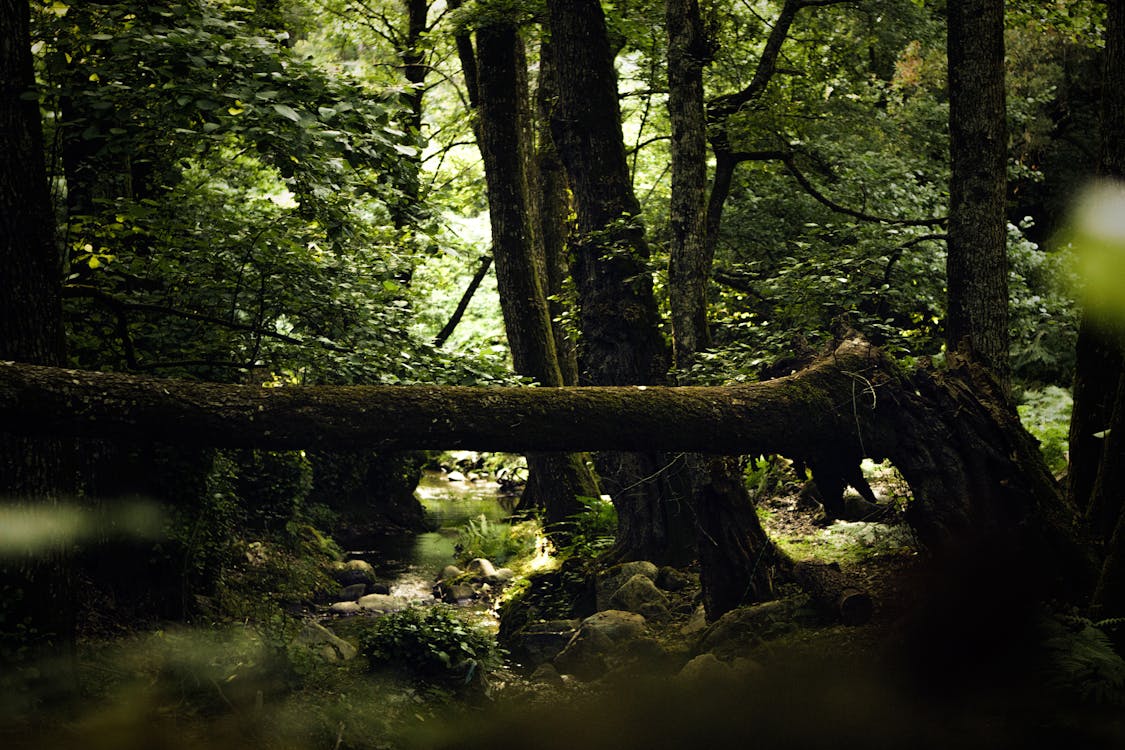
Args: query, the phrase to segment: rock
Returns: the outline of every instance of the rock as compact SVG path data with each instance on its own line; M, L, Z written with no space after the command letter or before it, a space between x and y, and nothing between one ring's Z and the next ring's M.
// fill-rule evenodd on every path
M449 472L446 476L447 481L452 482L462 482L466 481L466 476L459 471L455 470Z
M484 558L477 558L472 560L467 564L466 571L474 576L478 578L487 579L496 575L497 571L493 564L488 560Z
M367 561L357 559L336 563L333 567L333 578L342 586L348 586L360 583L367 584L375 582L376 578L374 569Z
M446 582L458 578L464 574L464 571L454 565L451 564L444 567L438 576L437 581Z
M398 597L382 594L370 594L360 598L357 603L359 607L365 610L386 613L399 611L406 608L406 603Z
M327 628L312 622L306 622L296 639L297 643L315 650L319 654L327 661L346 661L355 657L359 651L355 646L339 637Z
M554 660L571 640L581 624L581 619L572 620L542 620L530 623L521 631L518 642L512 646L513 653L518 653L525 666L539 665Z
M613 657L623 650L629 642L642 638L645 633L645 618L637 613L606 609L583 620L578 630L564 649L554 660L555 665L563 674L572 674L584 680L593 679L603 674L612 666Z
M486 579L490 584L502 584L511 581L516 575L512 569L504 567L496 569L494 574Z
M706 613L703 605L698 605L686 624L682 626L680 631L682 635L691 636L702 632L707 628Z
M610 568L596 576L596 610L601 611L612 608L609 602L611 598L624 583L636 575L642 575L651 580L656 578L659 569L652 563L645 561L635 561L621 564Z
M711 625L704 634L700 643L700 651L712 651L721 657L735 655L749 646L753 646L762 641L779 636L794 629L793 616L795 606L793 602L778 600L734 609L726 613Z
M367 593L368 584L363 583L356 583L344 587L338 594L338 599L345 601L356 601Z
M368 593L390 595L390 588L387 584L379 583L368 585Z
M363 610L358 603L354 601L341 601L330 605L329 610L336 614L354 614Z
M465 584L454 584L442 583L439 587L441 598L444 602L451 604L455 604L461 601L471 600L477 596L477 592L471 585Z
M675 568L668 566L663 566L659 571L654 582L657 587L665 591L674 592L681 591L696 582L696 577L680 571Z
M555 686L562 686L564 682L562 677L554 666L548 663L541 663L530 676L530 680L533 682L543 683Z
M610 609L629 611L644 615L648 619L659 618L668 615L667 598L655 585L651 579L642 574L638 573L621 585L608 601Z
M703 653L690 660L680 671L676 677L685 681L705 683L721 683L730 679L733 675L730 665L721 661L712 653Z

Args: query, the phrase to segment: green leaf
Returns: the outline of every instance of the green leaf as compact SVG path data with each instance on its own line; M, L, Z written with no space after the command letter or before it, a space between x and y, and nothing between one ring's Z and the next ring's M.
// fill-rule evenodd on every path
M273 107L276 112L284 117L294 122L299 122L301 118L300 114L290 106L283 104L274 104Z

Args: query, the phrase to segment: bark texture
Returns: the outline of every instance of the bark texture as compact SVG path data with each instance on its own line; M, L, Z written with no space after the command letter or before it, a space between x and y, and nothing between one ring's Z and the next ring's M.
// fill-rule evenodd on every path
M680 371L688 370L696 352L710 345L707 318L707 291L714 248L706 243L706 124L702 72L708 54L707 43L697 0L666 0L666 26L668 34L668 71L669 87L668 106L672 130L669 287L675 365Z
M1005 212L1007 140L1004 73L1004 0L965 0L948 5L948 38L951 165L947 268L948 304L946 335L949 349L954 351L966 343L985 365L992 367L1006 388L1010 377L1008 317L1008 274Z
M548 2L551 42L559 77L557 104L552 112L551 130L572 190L577 216L577 231L572 240L572 270L578 295L581 337L579 350L580 382L589 386L663 383L669 365L652 285L647 244L625 154L612 49L600 3L594 0ZM670 472L676 461L654 453L632 454L603 452L594 459L605 491L613 498L620 522L612 559L640 559L677 564L690 559L693 534L687 507L691 492Z
M1117 320L1111 321L1100 342L1110 361L1080 361L1079 383L1084 376L1100 383L1100 388L1089 388L1082 394L1075 388L1075 413L1089 416L1108 403L1113 406L1102 414L1110 415L1096 471L1084 473L1083 478L1094 477L1090 492L1089 511L1103 537L1112 520L1116 519L1108 544L1093 603L1104 615L1125 616L1125 325ZM1103 91L1101 166L1105 176L1118 180L1125 180L1125 2L1114 0L1107 5L1106 45ZM1116 385L1112 383L1114 369L1117 374ZM1112 368L1099 375L1099 368ZM1090 323L1088 315L1083 327Z
M60 256L55 241L54 217L45 168L39 105L35 92L29 29L29 4L20 0L0 0L0 358L45 365L62 365L65 360L60 294ZM0 630L30 648L33 659L45 651L57 657L74 645L69 559L61 552L34 559L5 559L0 569L0 589L22 593L22 597L7 594L0 604ZM13 422L0 418L0 499L48 504L73 491L73 447L51 435L34 438L12 433Z
M67 434L196 445L273 448L368 448L380 450L463 448L506 451L649 450L743 454L777 453L805 460L842 452L895 462L915 496L906 514L921 542L938 554L999 538L1018 541L1035 573L1045 582L1063 583L1066 596L1092 588L1093 569L1085 547L1077 542L1073 507L1067 505L1041 457L1035 439L1026 432L992 375L978 364L952 356L949 370L905 374L870 345L854 337L797 374L761 383L722 387L478 388L439 386L334 386L270 388L162 380L120 374L84 372L12 363L0 363L0 419L30 434Z

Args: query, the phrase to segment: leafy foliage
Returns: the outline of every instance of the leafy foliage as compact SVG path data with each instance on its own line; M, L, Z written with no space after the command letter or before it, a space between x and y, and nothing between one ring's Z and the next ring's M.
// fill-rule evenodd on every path
M1042 453L1053 473L1060 475L1066 471L1068 460L1067 452L1069 439L1069 428L1073 401L1069 391L1057 386L1047 386L1040 390L1023 392L1022 401L1017 408L1024 427L1039 440Z
M388 666L402 670L418 678L452 687L469 685L474 679L482 679L486 673L500 664L501 654L492 635L458 615L453 609L441 605L427 608L413 608L379 618L359 636L361 652L367 656L373 667Z
M496 564L503 564L514 558L529 557L535 554L541 530L538 522L534 520L512 523L489 521L483 514L476 519L470 519L459 531L455 545L457 560L463 564L475 558L484 558Z

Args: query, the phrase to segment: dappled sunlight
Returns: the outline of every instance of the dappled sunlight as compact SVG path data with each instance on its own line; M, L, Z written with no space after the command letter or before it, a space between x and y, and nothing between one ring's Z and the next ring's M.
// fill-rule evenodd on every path
M1078 257L1081 299L1090 311L1108 318L1114 325L1125 326L1125 294L1122 289L1122 281L1125 277L1125 182L1102 180L1089 185L1081 194L1073 207L1067 239Z

